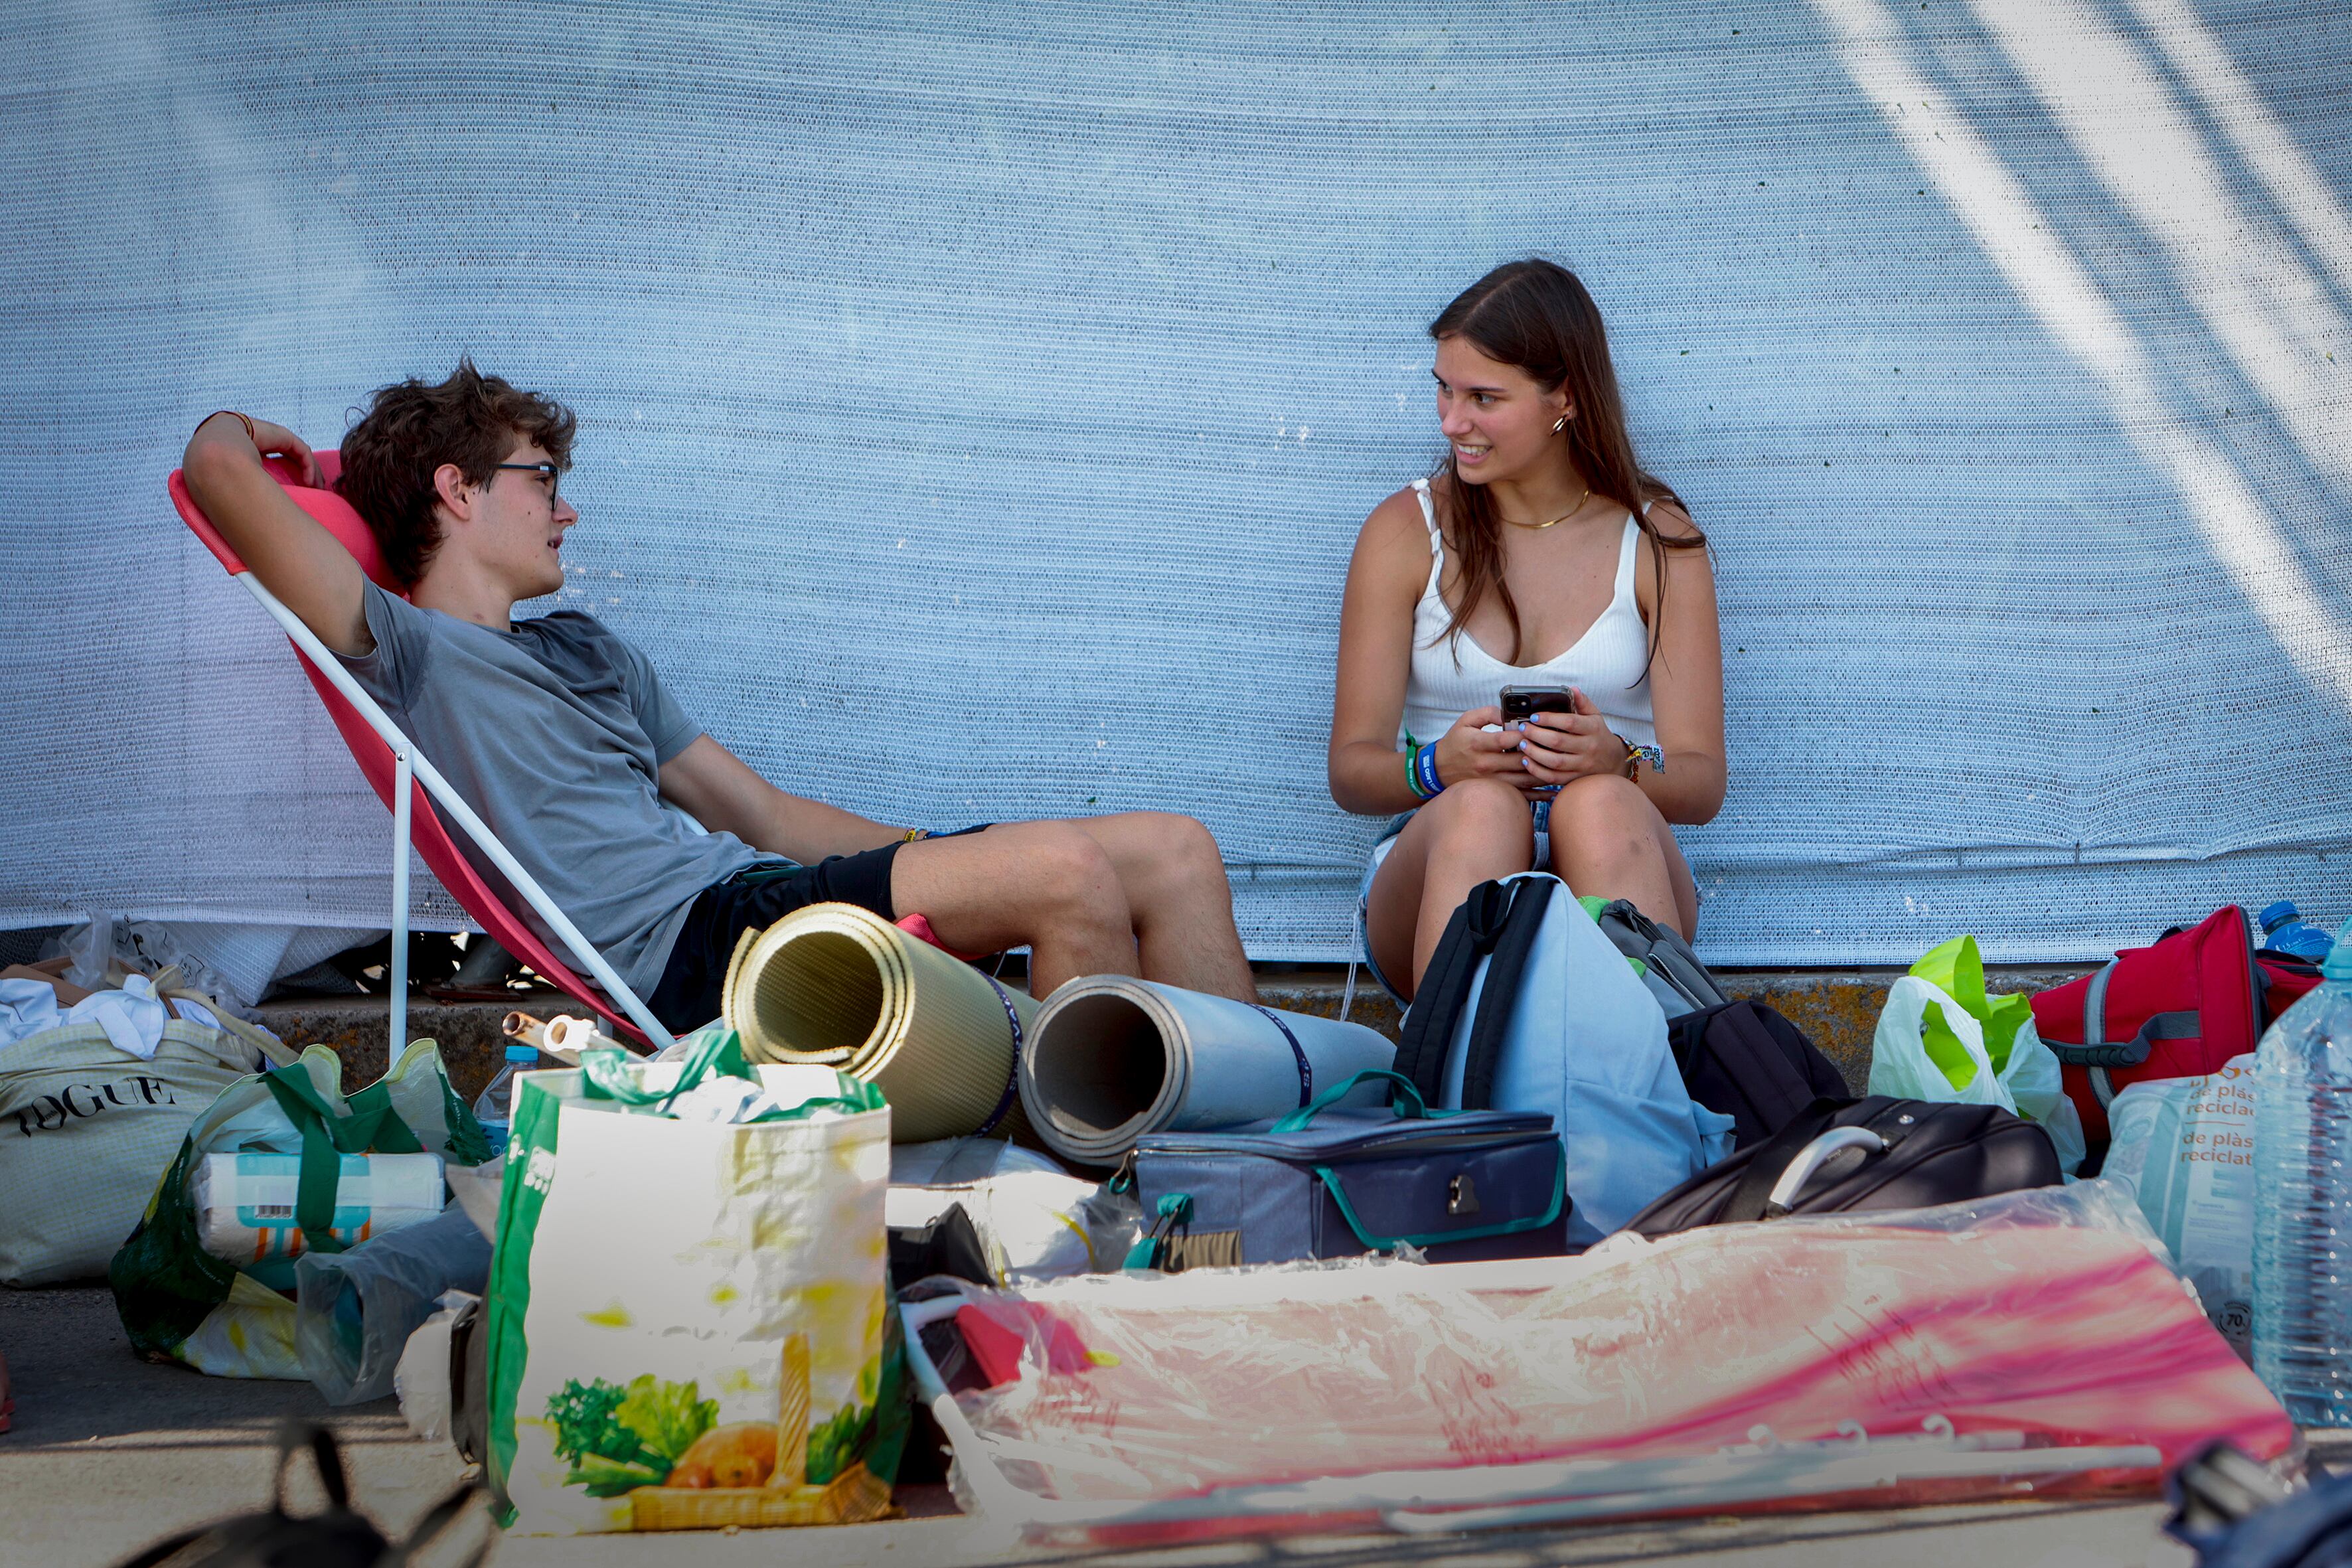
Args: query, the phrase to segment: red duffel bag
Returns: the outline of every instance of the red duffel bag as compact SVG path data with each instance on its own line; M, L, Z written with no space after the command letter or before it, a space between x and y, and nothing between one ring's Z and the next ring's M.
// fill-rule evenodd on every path
M2230 904L2194 927L2170 932L2151 946L2126 951L2090 975L2039 994L2032 1001L2037 1032L2061 1060L2065 1088L2079 1110L2086 1137L2095 1147L2110 1137L2105 1105L2126 1085L2145 1079L2208 1075L2254 1047L2267 1017L2264 978L2255 961L2249 923L2242 908Z
M2289 1007L2320 984L2322 976L2318 963L2289 953L2263 948L2254 955L2264 991L2263 1001L2266 1022L2274 1022Z

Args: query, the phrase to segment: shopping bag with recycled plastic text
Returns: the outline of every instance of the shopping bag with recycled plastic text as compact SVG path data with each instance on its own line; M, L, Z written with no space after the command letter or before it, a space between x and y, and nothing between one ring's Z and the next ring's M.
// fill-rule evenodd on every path
M1867 1093L1941 1102L1995 1105L2041 1124L2052 1138L2063 1172L2074 1173L2088 1152L2079 1114L2063 1091L2058 1058L2038 1037L2029 995L1988 995L1979 950L1973 935L1961 935L1933 949L1893 986L1876 1026Z
M679 1061L631 1064L612 1051L585 1052L581 1069L524 1074L516 1097L488 1300L489 1470L520 1532L543 1534L861 1522L887 1510L910 1419L886 1274L890 1115L878 1089L823 1067L747 1065L733 1030L715 1026L690 1037Z
M363 1215L347 1214L339 1200L348 1157L373 1153L436 1155L447 1164L474 1165L488 1157L488 1141L474 1116L451 1088L435 1041L413 1042L383 1079L347 1097L341 1091L341 1061L331 1049L313 1045L288 1068L232 1081L190 1125L176 1157L157 1183L140 1224L112 1258L107 1276L132 1349L151 1360L181 1362L213 1375L296 1380L307 1378L297 1346L294 1260L301 1250L341 1252L370 1234ZM216 1256L205 1247L190 1179L208 1154L295 1154L301 1161L290 1215L265 1216L299 1234L300 1243L258 1249L241 1264Z
M2155 1079L2126 1085L2107 1107L2112 1141L2100 1174L2131 1190L2144 1215L2169 1252L2176 1269L2193 1285L2209 1318L2241 1357L2251 1363L2253 1272L2255 1100L2253 1053L2229 1060L2217 1073L2200 1077Z

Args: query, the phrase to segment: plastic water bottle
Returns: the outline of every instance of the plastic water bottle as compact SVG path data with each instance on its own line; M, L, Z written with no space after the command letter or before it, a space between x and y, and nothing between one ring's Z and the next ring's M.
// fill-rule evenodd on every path
M2322 964L2323 982L2278 1019L2260 1040L2256 1062L2255 1189L2252 1345L2254 1370L2298 1425L2352 1426L2352 921Z
M536 1068L539 1052L529 1045L509 1042L505 1050L505 1063L474 1104L474 1112L488 1137L493 1156L503 1153L510 1134L512 1098L516 1073Z
M2315 962L2326 958L2334 941L2325 930L2301 921L2296 906L2290 900L2281 900L2263 908L2257 918L2263 939L2257 945Z

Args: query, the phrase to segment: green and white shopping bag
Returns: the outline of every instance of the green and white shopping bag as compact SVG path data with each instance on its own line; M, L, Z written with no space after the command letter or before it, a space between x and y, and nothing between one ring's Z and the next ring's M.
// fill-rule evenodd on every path
M214 1375L300 1380L306 1377L295 1342L294 1258L302 1250L340 1252L369 1234L339 1199L353 1156L434 1154L449 1164L474 1165L488 1157L486 1134L450 1085L435 1041L412 1042L385 1078L347 1097L341 1091L341 1062L332 1050L312 1045L289 1067L235 1079L190 1125L176 1157L157 1184L140 1224L107 1268L118 1310L134 1350L154 1360L177 1360ZM206 1250L192 1191L192 1178L206 1155L272 1154L299 1156L299 1176L290 1215L269 1216L283 1243L268 1243L234 1261Z
M586 1052L582 1068L519 1078L488 1301L489 1469L520 1531L552 1534L857 1521L887 1510L909 1419L887 1286L885 1204L889 1171L889 1112L877 1089L824 1068L747 1065L732 1030L714 1026L690 1037L681 1061L631 1064L616 1051Z

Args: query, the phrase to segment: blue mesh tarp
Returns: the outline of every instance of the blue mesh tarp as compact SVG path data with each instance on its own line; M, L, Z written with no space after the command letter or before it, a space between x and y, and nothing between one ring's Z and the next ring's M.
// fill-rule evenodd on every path
M1339 956L1370 825L1332 806L1322 776L1340 572L1364 512L1437 457L1423 324L1489 264L1539 252L1579 269L1607 311L1640 445L1717 541L1733 785L1719 819L1683 835L1708 902L1700 945L1718 962L1901 961L1964 929L1998 958L2083 957L2231 899L2347 913L2346 502L2352 494L2352 233L2345 7L2155 0L1596 5L699 4L20 5L0 65L0 925L105 909L176 917L382 926L389 829L271 628L172 518L162 484L195 418L224 404L281 419L330 446L369 388L472 354L582 414L566 594L649 648L709 728L778 783L891 820L940 823L1159 805L1200 815L1223 843L1254 954Z

